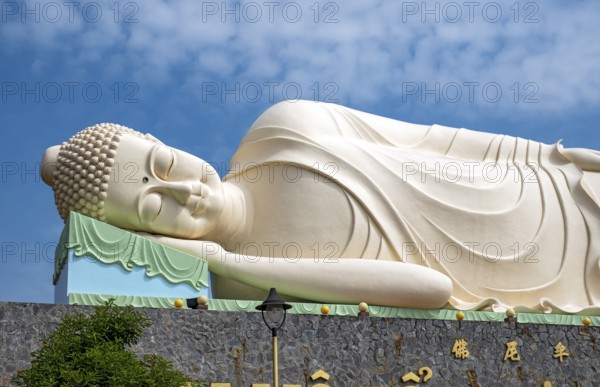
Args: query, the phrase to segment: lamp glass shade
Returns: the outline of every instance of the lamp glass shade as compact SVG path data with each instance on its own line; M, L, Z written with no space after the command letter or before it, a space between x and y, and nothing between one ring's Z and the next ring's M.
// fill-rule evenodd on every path
M276 331L278 329L283 325L286 315L286 310L292 308L292 305L286 304L278 294L275 288L271 288L267 299L261 304L255 307L256 309L262 311L263 320L268 327Z
M284 315L284 310L282 305L268 305L265 310L265 314L271 328L280 327L283 321Z

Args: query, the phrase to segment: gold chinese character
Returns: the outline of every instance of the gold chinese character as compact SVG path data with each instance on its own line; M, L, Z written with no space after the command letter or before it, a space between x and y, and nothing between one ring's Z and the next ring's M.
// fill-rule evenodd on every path
M323 379L327 381L329 380L330 376L329 374L324 371L321 369L311 375L310 377L313 381L317 379ZM329 387L329 386L323 383L320 383L313 385L313 387Z
M508 359L512 361L520 361L520 356L517 351L517 343L516 341L512 341L507 343L506 344L507 348L505 353L504 360L505 361Z
M428 367L421 367L418 371L418 377L414 372L410 372L406 374L401 377L402 382L406 383L410 381L412 382L419 383L421 382L421 378L419 376L422 376L422 382L425 383L432 378L433 374L433 371Z
M563 357L567 357L570 356L569 353L566 352L566 347L560 342L558 342L554 348L554 353L553 357L555 358L559 358L560 362L564 361L563 360Z
M315 380L321 378L325 380L329 380L330 376L329 374L324 371L321 369L314 373L310 376L312 380Z
M460 359L464 359L468 358L470 353L467 349L467 342L465 339L461 338L462 339L456 339L455 341L451 352L454 354L455 358Z
M421 378L414 373L413 372L409 372L401 377L402 381L402 382L407 383L405 382L411 381L417 383L419 383L421 379Z
M431 368L427 367L423 367L418 370L418 374L421 376L423 376L422 381L423 379L423 383L425 383L430 379L432 378L433 374Z

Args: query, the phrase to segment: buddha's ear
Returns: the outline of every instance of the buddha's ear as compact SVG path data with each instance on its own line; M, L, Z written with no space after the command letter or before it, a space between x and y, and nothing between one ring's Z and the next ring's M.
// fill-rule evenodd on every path
M40 175L43 181L48 185L52 187L53 183L54 172L57 167L58 157L61 145L58 145L47 148L42 158L40 168Z

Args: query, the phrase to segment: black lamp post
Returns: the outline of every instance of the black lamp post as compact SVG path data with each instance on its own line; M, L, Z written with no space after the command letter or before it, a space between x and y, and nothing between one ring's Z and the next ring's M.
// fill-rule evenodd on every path
M275 288L271 288L268 297L262 304L257 306L256 309L261 311L263 319L268 328L272 331L273 363L273 387L279 387L278 378L278 351L277 332L283 325L285 321L287 310L293 307L283 301L278 294Z

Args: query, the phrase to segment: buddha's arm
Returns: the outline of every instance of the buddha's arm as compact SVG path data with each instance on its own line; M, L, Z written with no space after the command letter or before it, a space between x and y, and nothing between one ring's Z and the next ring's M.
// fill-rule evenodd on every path
M160 236L149 236L160 243L208 260L210 271L221 276L258 288L266 290L275 286L280 293L295 297L323 302L351 304L365 302L374 305L393 306L415 308L439 308L446 304L452 293L452 283L448 277L432 269L418 265L388 261L361 259L340 259L334 262L321 261L315 262L311 259L302 259L294 262L281 258L245 256L227 252L216 243L193 240L183 240Z

